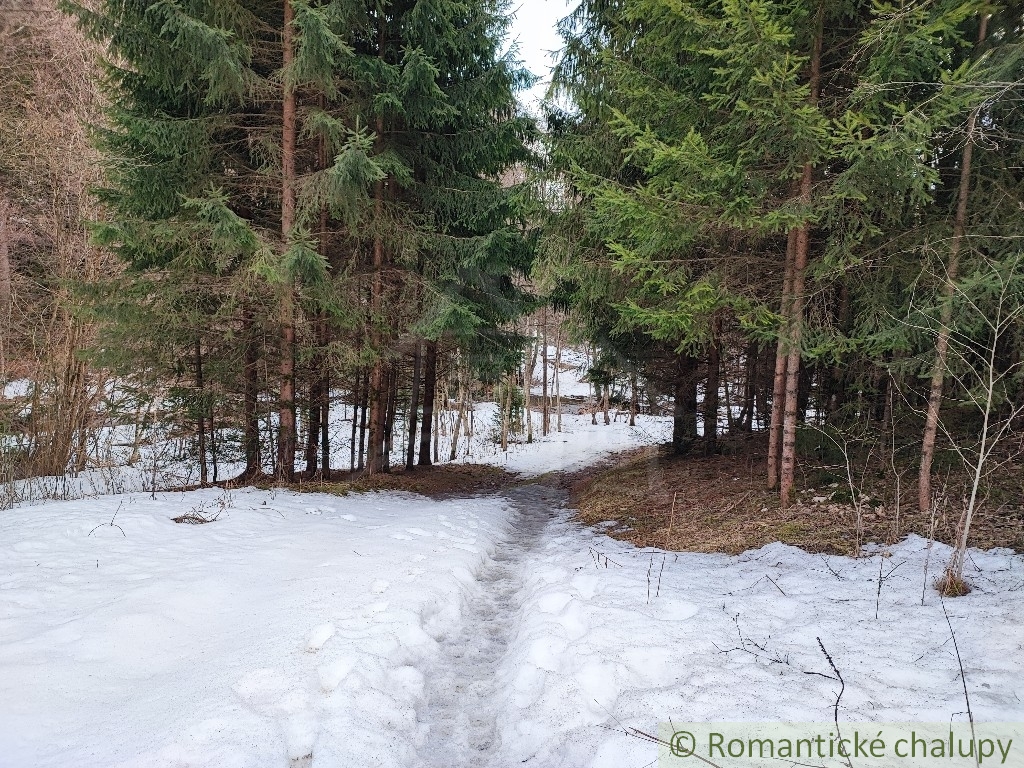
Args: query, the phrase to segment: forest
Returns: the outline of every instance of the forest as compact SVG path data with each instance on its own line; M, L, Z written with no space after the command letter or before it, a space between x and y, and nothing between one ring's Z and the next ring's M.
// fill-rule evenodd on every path
M532 404L523 386L549 364L551 340L594 350L589 382L598 404L673 416L672 453L720 453L719 437L754 434L764 441L764 482L784 506L793 499L799 460L827 456L904 479L907 504L926 516L942 496L957 499L965 541L978 505L1020 505L1022 346L1020 7L979 2L904 4L844 2L580 2L558 27L564 43L540 117L526 112L516 95L535 80L504 42L509 10L499 3L222 2L86 3L5 0L0 224L2 478L13 503L15 481L140 460L140 445L175 442L175 458L193 464L198 483L307 480L429 465L440 457L431 439L441 411L464 413L473 398L500 402L502 442L534 423L522 413L537 406L547 435L555 392ZM332 466L332 441L348 453Z
M671 722L820 722L827 728L924 720L968 735L999 723L1021 744L1024 508L1024 4L980 0L573 0L560 21L549 73L522 60L513 27L548 0L96 0L0 0L0 752L11 766L236 766L440 768L629 768L670 764Z

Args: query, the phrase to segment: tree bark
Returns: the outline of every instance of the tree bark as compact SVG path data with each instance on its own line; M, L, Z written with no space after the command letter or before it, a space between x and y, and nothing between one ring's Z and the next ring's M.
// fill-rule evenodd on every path
M697 437L697 396L696 392L697 374L697 359L687 354L681 354L677 356L674 383L673 432L672 442L674 455L686 455Z
M918 481L918 507L921 514L929 514L932 506L931 473L947 364L952 321L953 299L959 268L959 256L965 238L974 138L980 107L976 107L971 113L968 122L968 133L962 154L957 204L946 278L943 291L943 303L940 309L940 327L936 342L935 360L931 376L925 426L922 440L921 459ZM981 20L978 36L978 44L985 41L989 16L985 15Z
M385 422L385 431L383 457L384 471L390 471L390 457L393 445L395 419L397 411L398 389L398 372L397 365L392 365L389 370L387 406Z
M369 372L364 372L362 378L360 407L359 440L357 471L362 471L365 466L365 462L367 427L367 420L369 401Z
M417 340L413 358L413 370L408 421L408 441L406 457L406 469L411 471L414 467L416 454L415 450L416 446L418 419L421 370L421 345Z
M548 396L548 358L547 335L547 315L546 308L542 314L541 350L542 354L542 435L545 436L550 432L550 410Z
M703 413L704 425L704 454L710 456L717 452L720 373L721 361L720 346L721 320L717 318L713 321L712 338L709 348L708 361L708 374L706 382Z
M245 464L242 479L250 480L259 476L262 470L258 407L258 349L252 335L253 322L251 310L247 309L243 316L244 351L243 356L243 421Z
M560 374L562 350L561 328L561 324L558 324L556 332L556 347L554 365L555 369L554 384L554 391L556 415L556 429L559 434L562 430L562 413L560 387Z
M319 460L319 441L321 429L321 413L322 395L321 390L322 378L315 372L316 362L314 360L314 380L309 384L307 411L307 429L305 451L305 472L307 477L312 477L317 472Z
M533 341L529 346L527 359L524 362L524 407L526 423L526 435L527 443L532 443L534 439L532 416L532 381L539 344L539 340L535 335Z
M352 398L352 406L350 446L350 473L355 471L356 467L357 435L360 409L361 399L360 383L361 379L361 372L356 368L351 394Z
M198 446L200 473L200 485L205 488L208 484L208 469L206 457L206 430L205 407L205 397L202 362L201 338L197 334L194 344L194 354L196 398Z
M295 278L289 273L285 278L280 304L280 374L279 421L276 475L279 481L292 481L294 474L296 445L294 384L295 362L295 327L294 322ZM282 172L281 233L282 253L287 250L295 222L296 194L295 182L296 168L297 106L295 89L286 83L283 86L282 128ZM283 69L289 69L294 57L293 23L294 13L290 0L284 0L283 37Z
M437 341L426 341L424 351L423 411L419 454L418 461L419 466L432 466L431 453L431 444L437 375Z
M776 351L769 432L769 442L767 487L770 491L778 487L780 472L780 464L782 449L782 435L785 405L785 389L787 374L789 335L791 331L791 316L793 273L796 233L795 229L789 232L786 251L780 313L782 319Z
M783 506L789 505L793 492L795 477L796 438L802 338L806 268L809 254L810 222L806 220L796 231L793 262L792 289L786 368L785 405L783 422L782 455L779 476L780 496ZM821 61L823 34L824 4L818 6L811 62L809 104L817 106L820 92ZM810 206L813 178L813 162L807 161L804 165L800 185L800 202L806 206Z

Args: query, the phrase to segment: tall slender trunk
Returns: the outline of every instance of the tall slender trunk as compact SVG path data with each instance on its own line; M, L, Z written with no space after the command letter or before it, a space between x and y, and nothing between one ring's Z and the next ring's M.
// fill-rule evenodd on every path
M511 406L511 384L512 378L510 374L506 378L505 391L500 395L501 419L500 444L502 452L507 451L508 447L509 421Z
M316 382L317 398L311 397L310 414L317 414L316 424L310 423L310 440L307 449L307 471L312 458L312 471L316 472L316 441L313 435L319 431L321 479L330 479L330 378L329 346L331 337L331 330L327 314L321 310L317 317L316 327L318 350L314 363L314 375L318 376ZM320 255L330 264L328 249L329 212L326 204L321 206L319 221L318 246ZM321 136L317 148L317 167L323 171L328 168L328 150L326 136ZM324 108L326 104L325 95L319 94L318 99L319 107Z
M321 476L327 481L330 477L331 468L330 449L330 373L329 368L325 362L320 389L321 398L320 409L321 416L320 421L321 437L320 441L321 455ZM325 321L325 334L330 334L327 329ZM325 335L325 342L329 340L329 336Z
M245 460L245 468L242 475L243 479L250 480L260 475L262 467L258 407L258 348L252 336L253 322L251 309L244 312L242 321L243 327L243 436Z
M547 335L547 313L545 308L542 314L542 332L541 339L542 361L542 397L543 401L542 410L542 435L546 436L550 431L550 411L548 395L548 358Z
M756 406L756 395L758 368L758 362L760 355L760 350L755 342L751 342L746 350L743 397L743 404L739 420L739 429L748 432L752 431Z
M776 351L769 432L769 446L767 472L767 486L771 491L778 487L782 446L783 423L785 407L785 389L787 374L789 335L791 331L791 315L794 253L795 253L796 230L792 229L788 235L785 259L780 314L782 321Z
M450 461L455 461L458 456L458 443L461 431L462 431L466 413L466 386L463 378L460 374L459 379L459 408L457 417L452 434L451 447L449 458Z
M971 111L968 123L968 133L962 153L957 204L946 279L943 289L943 301L940 311L940 326L936 342L935 360L932 371L921 453L921 461L918 480L918 507L921 514L929 514L932 504L931 476L948 356L955 286L959 270L959 258L965 237L974 139L980 106ZM981 20L978 35L978 45L985 41L989 16L985 15Z
M629 425L631 427L636 427L637 402L637 390L638 388L637 373L635 369L631 372L630 379L630 402Z
M317 472L319 457L319 441L321 429L321 406L322 400L321 387L322 379L314 368L314 379L310 384L308 393L307 414L307 429L305 451L305 472L308 477L312 477Z
M539 341L535 335L533 342L529 346L527 359L524 363L524 380L525 384L524 393L524 406L526 425L526 433L527 443L532 443L534 439L532 416L532 381Z
M369 372L364 372L362 378L359 425L359 438L357 471L363 471L365 464L366 441L367 425L367 414L369 402L369 395L368 391L369 383Z
M714 455L717 451L719 396L721 357L721 321L719 317L713 321L712 338L708 353L708 374L706 382L703 413L704 425L704 447L705 455Z
M352 397L352 406L350 448L350 472L354 472L356 468L356 440L358 427L361 399L361 390L360 386L361 378L361 372L357 369L354 375L354 379L351 393Z
M12 313L12 270L10 257L12 225L10 221L10 203L4 199L0 204L0 402L5 398L5 386L7 382L7 341L10 337Z
M413 357L413 370L408 421L408 440L406 458L406 470L414 469L416 455L415 451L417 434L421 372L421 344L417 341Z
M383 457L384 471L390 471L390 457L393 447L394 427L397 410L398 390L398 370L396 365L391 365L389 369L387 406L385 420Z
M809 253L810 221L805 221L797 230L794 246L790 324L786 368L785 408L783 422L782 455L779 477L780 497L784 507L790 502L795 481L796 436L803 322L805 299L805 277ZM824 3L819 3L811 60L809 104L816 106L820 95L821 61L823 37ZM813 162L807 161L804 165L800 185L799 200L805 206L810 206L813 178Z
M285 275L280 302L280 376L279 421L276 476L280 481L292 481L294 474L296 445L294 381L295 367L295 286L294 275ZM297 106L295 89L286 83L283 87L282 125L281 234L281 251L287 251L295 220L296 198L296 170ZM290 0L284 0L283 39L283 70L290 68L294 56L293 24L294 12Z
M418 462L419 466L428 466L432 465L431 454L431 445L437 376L437 342L427 340L424 346L423 414Z
M560 386L560 372L562 353L561 324L558 324L556 332L556 347L554 365L555 369L554 382L554 391L556 415L556 431L560 433L562 430L562 416Z
M201 337L197 334L194 344L194 354L196 397L198 446L200 473L200 484L204 487L208 485L208 468L206 454L206 408L202 361Z

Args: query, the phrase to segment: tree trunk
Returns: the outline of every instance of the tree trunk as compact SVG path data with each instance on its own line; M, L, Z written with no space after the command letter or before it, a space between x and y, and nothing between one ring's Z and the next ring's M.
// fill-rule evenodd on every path
M796 236L796 229L789 231L786 251L780 313L782 319L777 346L773 381L769 438L767 488L772 491L778 486L782 448L782 435L785 404L785 389L787 373L789 336L791 329L791 317L793 270Z
M562 430L562 414L560 390L560 372L562 351L561 328L561 324L558 324L556 332L556 347L554 365L555 369L554 382L554 391L556 415L556 429L559 434Z
M279 481L292 481L294 474L296 445L294 384L295 362L295 335L294 314L295 292L294 276L288 273L285 277L280 304L280 377L279 420L276 475ZM295 183L296 171L297 106L295 89L286 83L283 89L281 162L282 166L281 239L282 253L288 249L295 221L296 193ZM284 0L283 39L283 69L287 70L291 65L294 55L294 48L292 24L294 13L290 0Z
M720 351L721 321L717 317L713 322L712 339L709 347L708 362L708 374L706 382L703 413L704 425L704 455L713 456L717 451L719 396L721 357Z
M397 411L398 389L398 374L397 365L391 365L388 383L388 389L387 408L385 422L385 432L383 456L384 471L390 471L390 457L393 447L393 442L395 419Z
M464 424L466 412L466 388L463 376L459 376L459 409L452 435L451 447L449 461L455 461L458 456L458 441Z
M356 368L351 394L352 406L350 448L350 473L356 470L357 435L361 400L361 390L360 386L361 378L361 372Z
M424 373L423 396L423 411L418 466L432 466L431 453L431 446L437 375L437 341L427 341L424 346Z
M322 379L316 370L316 361L314 361L314 380L309 384L307 411L307 429L305 451L305 472L307 477L313 477L317 471L319 459L319 441L321 429L321 413L322 395L321 391Z
M971 111L968 123L968 133L962 153L958 195L947 273L943 293L943 303L940 309L940 326L936 344L935 360L931 376L925 426L922 440L921 459L918 482L918 506L921 514L929 514L932 505L931 472L935 449L948 355L952 319L953 299L959 268L959 256L965 238L974 138L980 107ZM978 36L978 44L985 41L989 16L985 15L981 20Z
M535 336L533 341L529 346L529 353L527 359L524 363L524 379L525 383L524 400L524 407L526 423L526 431L527 443L532 443L534 438L533 432L532 411L532 380L539 343L539 339Z
M208 484L208 469L206 457L206 435L205 398L202 361L201 339L197 334L194 345L194 353L196 396L197 422L198 446L200 473L200 485L205 488Z
M697 430L697 396L696 392L697 374L697 359L687 354L681 354L677 356L674 386L673 430L672 446L674 455L684 455L688 453L698 435Z
M4 400L7 381L7 339L10 338L12 314L12 270L10 258L12 225L10 221L10 204L3 199L0 203L0 402Z
M248 480L258 477L262 472L262 467L258 407L258 349L252 335L253 324L251 310L246 310L243 319L244 352L243 357L243 422L245 465L242 478Z
M637 378L637 374L635 370L632 370L630 377L630 388L631 386L630 402L629 427L635 427L636 425L635 421L637 410L637 389L638 385Z
M406 459L406 470L412 470L415 464L419 403L421 368L421 345L417 340L413 358L413 370L408 421L408 441Z
M754 419L754 412L756 408L756 395L758 371L758 364L760 352L756 343L752 342L747 346L745 365L745 376L743 394L743 404L739 421L739 428L746 432L752 432Z
M362 471L365 466L366 440L367 434L367 421L369 402L369 373L364 371L362 379L360 407L359 438L357 471Z
M511 374L506 377L505 391L500 395L501 407L501 422L500 445L502 452L506 452L508 448L509 420L511 405Z
M330 373L325 361L320 390L321 397L320 410L320 425L321 437L320 441L321 455L321 475L324 480L329 480L331 471L330 444L330 380Z
M548 358L547 335L547 314L545 309L542 315L542 332L541 336L542 366L542 435L545 436L550 432L550 410L548 398Z
M780 495L783 506L789 505L793 492L795 479L796 435L804 306L805 302L805 275L809 252L810 222L806 220L796 231L794 249L792 283L792 297L790 309L790 327L786 365L785 405L783 422L782 455L779 476ZM816 106L819 98L823 31L824 4L819 4L816 22L816 29L811 59L809 104ZM810 206L813 177L813 164L809 161L804 164L800 185L800 202L806 206Z

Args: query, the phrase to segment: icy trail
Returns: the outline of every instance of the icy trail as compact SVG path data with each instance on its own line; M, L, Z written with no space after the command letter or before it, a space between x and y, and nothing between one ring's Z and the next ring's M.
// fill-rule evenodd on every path
M426 701L420 720L429 727L427 740L421 751L425 768L487 768L494 765L493 757L498 741L498 671L521 613L521 598L525 564L544 539L544 532L552 517L554 508L564 508L566 497L564 492L550 487L531 485L508 490L505 495L514 511L510 518L511 529L507 539L499 543L494 555L482 568L477 577L478 589L465 608L461 625L441 641L437 661L428 677Z

